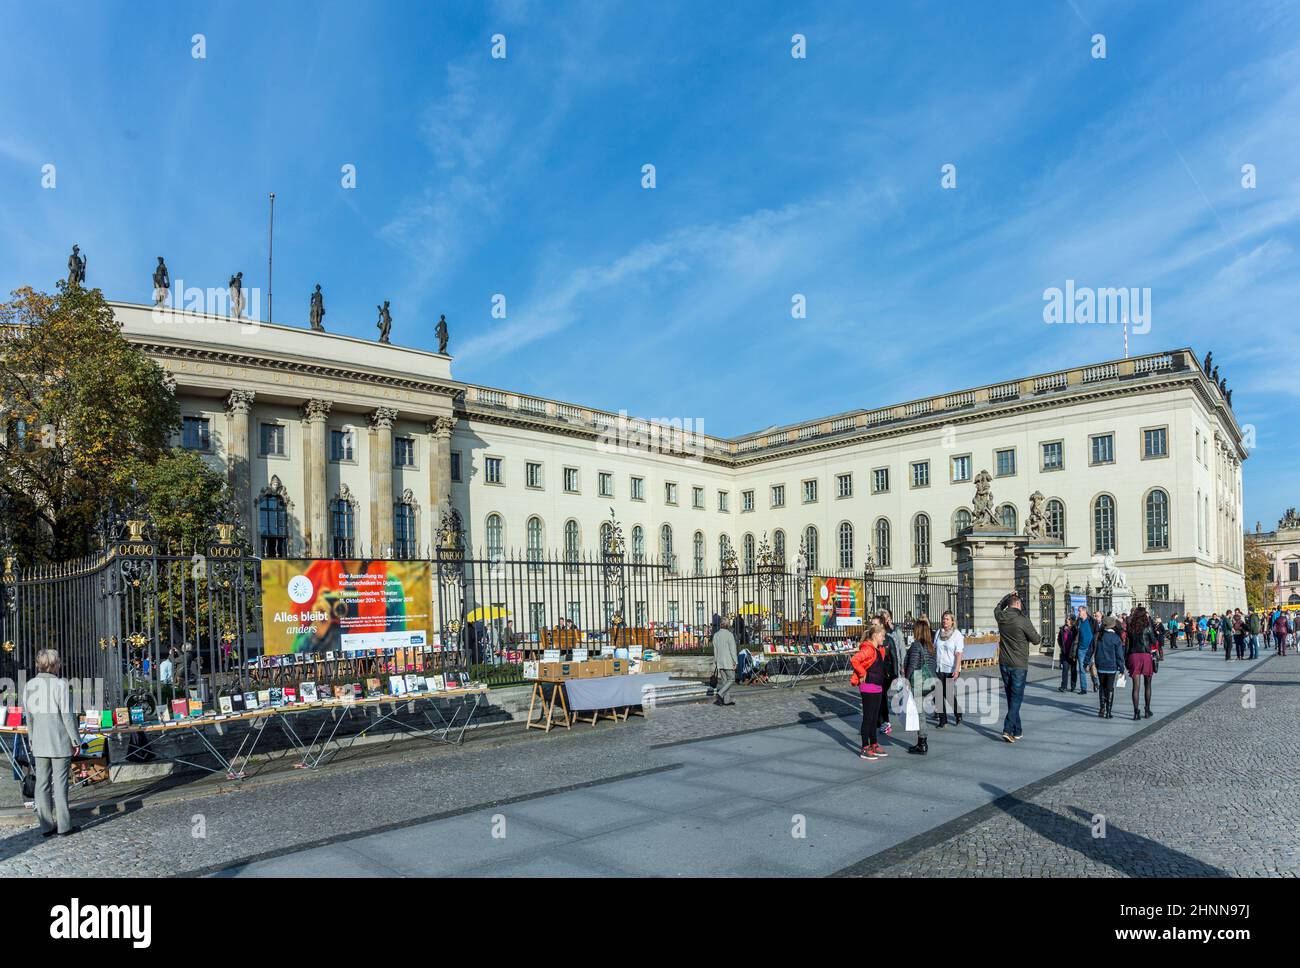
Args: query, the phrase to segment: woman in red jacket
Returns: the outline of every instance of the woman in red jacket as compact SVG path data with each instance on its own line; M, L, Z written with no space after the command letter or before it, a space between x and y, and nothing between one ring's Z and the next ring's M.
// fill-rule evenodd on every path
M884 696L885 672L885 654L884 645L886 632L882 619L873 616L869 623L866 641L860 643L859 650L851 658L853 673L850 679L851 685L857 686L861 695L863 718L861 735L862 743L860 758L872 761L889 755L882 750L877 741L877 729L880 706Z

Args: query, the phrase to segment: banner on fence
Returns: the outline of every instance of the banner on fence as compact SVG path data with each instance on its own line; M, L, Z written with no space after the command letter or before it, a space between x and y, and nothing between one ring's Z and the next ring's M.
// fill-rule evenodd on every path
M812 598L815 603L817 624L823 628L830 628L863 625L865 611L865 592L864 583L861 579L814 576L812 580Z
M405 648L432 644L431 567L428 562L313 559L267 559L262 562L262 599L265 654L282 655L293 653Z

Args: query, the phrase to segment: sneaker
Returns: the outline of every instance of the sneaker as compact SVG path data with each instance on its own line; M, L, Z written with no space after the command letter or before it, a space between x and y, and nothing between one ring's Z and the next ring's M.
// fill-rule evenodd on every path
M1005 731L1002 735L1002 738L1008 743L1015 743L1015 738Z
M865 760L874 760L878 759L872 748L863 746L859 754L859 758Z
M875 756L879 758L887 757L889 754L882 749L878 743L872 746L871 749Z

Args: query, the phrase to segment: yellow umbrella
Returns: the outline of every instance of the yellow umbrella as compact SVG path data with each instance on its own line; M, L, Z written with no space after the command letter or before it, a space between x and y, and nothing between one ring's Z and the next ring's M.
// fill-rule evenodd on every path
M510 611L500 606L478 607L467 615L465 620L467 623L478 621L490 621L510 617Z
M769 614L770 610L768 607L757 605L753 603L747 603L740 607L739 613L742 615L754 615L758 614L765 615Z

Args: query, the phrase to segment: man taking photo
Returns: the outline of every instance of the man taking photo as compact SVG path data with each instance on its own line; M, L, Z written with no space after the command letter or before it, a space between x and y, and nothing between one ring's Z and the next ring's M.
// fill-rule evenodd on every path
M1021 600L1017 593L1013 592L1003 598L995 609L994 615L999 631L998 662L1007 700L1008 710L1004 723L1003 740L1013 744L1023 736L1020 713L1027 675L1030 647L1040 644L1041 636L1024 612Z

